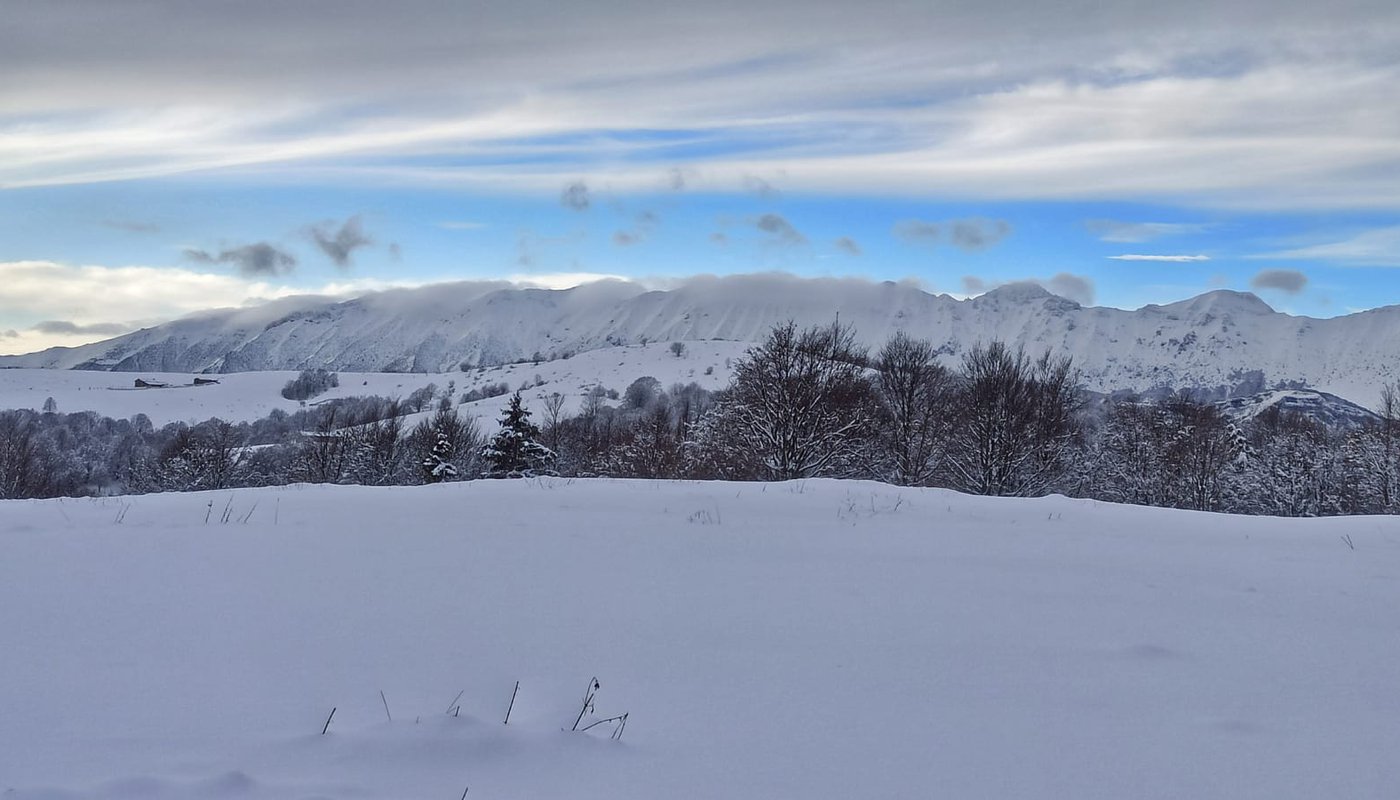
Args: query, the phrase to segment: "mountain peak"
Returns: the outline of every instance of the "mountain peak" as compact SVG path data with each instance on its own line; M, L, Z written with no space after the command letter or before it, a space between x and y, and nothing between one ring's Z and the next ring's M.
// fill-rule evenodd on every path
M976 299L993 299L1016 303L1040 300L1056 296L1034 281L1018 281L997 286Z
M1205 293L1194 298L1161 307L1180 314L1195 315L1211 314L1217 316L1229 314L1244 314L1263 315L1276 313L1274 309L1254 293L1223 289L1219 289Z

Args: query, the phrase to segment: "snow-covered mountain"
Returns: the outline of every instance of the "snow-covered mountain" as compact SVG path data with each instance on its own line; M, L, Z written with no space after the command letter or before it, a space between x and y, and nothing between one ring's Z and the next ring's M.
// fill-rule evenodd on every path
M802 279L784 274L693 277L664 292L617 280L562 290L516 288L496 283L457 283L375 293L347 301L315 297L289 298L257 307L206 312L95 344L0 358L0 366L163 372L229 372L316 367L358 371L436 372L535 357L548 358L625 343L684 340L758 341L774 323L792 318L800 327L839 320L853 325L864 340L875 345L899 328L936 342L951 363L971 344L996 338L1073 355L1090 390L1148 392L1166 387L1204 389L1216 398L1250 396L1266 390L1310 387L1373 405L1383 384L1400 376L1400 305L1332 319L1296 317L1276 312L1254 295L1222 290L1170 305L1151 305L1132 311L1080 305L1031 284L1011 284L967 301L929 293L912 284L851 279Z
M1320 391L1291 389L1265 392L1253 396L1228 399L1219 403L1220 408L1228 415L1239 421L1252 420L1274 408L1284 412L1296 413L1332 428L1352 429L1380 421L1380 417L1372 411L1335 395Z

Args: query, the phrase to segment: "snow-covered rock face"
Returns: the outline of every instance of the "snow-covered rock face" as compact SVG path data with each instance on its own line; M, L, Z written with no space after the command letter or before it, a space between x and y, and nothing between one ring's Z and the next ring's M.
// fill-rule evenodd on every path
M317 367L346 371L439 372L540 356L544 358L643 341L760 340L774 324L790 319L805 327L838 319L855 327L862 340L876 346L896 330L931 339L951 364L972 344L998 339L1016 342L1035 352L1050 348L1073 356L1089 390L1147 392L1164 387L1206 389L1218 397L1245 396L1272 389L1308 386L1373 406L1384 383L1400 378L1400 306L1326 320L1281 315L1251 294L1218 290L1184 302L1129 311L1080 306L1032 284L1010 284L969 301L927 293L910 284L849 279L809 279L768 274L695 278L666 291L648 291L633 283L607 282L558 291L504 288L499 284L461 283L379 293L339 303L316 297L279 301L277 306L209 312L92 345L21 356L0 356L0 366L163 372L230 372Z

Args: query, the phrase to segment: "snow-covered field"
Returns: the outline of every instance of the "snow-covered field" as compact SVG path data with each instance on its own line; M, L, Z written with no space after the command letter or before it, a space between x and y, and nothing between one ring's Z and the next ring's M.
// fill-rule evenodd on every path
M175 421L196 422L215 417L234 422L258 420L275 409L294 412L300 403L282 398L279 390L298 373L283 371L250 372L203 376L220 381L215 385L193 387L194 374L104 372L38 369L0 369L0 410L15 408L41 409L51 396L61 412L92 411L121 420L143 412L158 426ZM557 391L568 398L565 411L576 411L588 389L598 384L621 393L634 379L648 375L657 378L663 386L694 381L708 389L718 389L728 382L731 361L741 356L750 345L739 341L685 342L685 352L679 357L670 351L670 342L599 349L560 360L482 368L463 373L340 373L340 386L309 401L315 403L338 397L372 395L402 399L430 382L445 390L449 380L456 383L458 395L485 385L505 382L514 390L528 383L524 398L536 410L543 397ZM497 416L509 397L501 396L470 404L468 408L487 419ZM168 389L135 389L137 379L168 384Z
M303 487L102 499L0 502L0 798L461 798L648 798L1384 798L1400 796L1400 635L1400 529L1392 519L1285 520L1229 517L1064 500L993 500L865 483L711 484L546 480L459 483L418 488ZM631 712L620 742L608 739L613 725L569 733L591 676L601 682L592 719ZM501 723L516 680L521 686L508 726Z

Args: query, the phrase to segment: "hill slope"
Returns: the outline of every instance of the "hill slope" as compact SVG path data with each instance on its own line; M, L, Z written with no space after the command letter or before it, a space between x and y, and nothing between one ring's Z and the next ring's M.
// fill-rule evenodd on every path
M462 283L377 293L341 303L319 298L295 298L255 308L205 313L83 347L0 358L0 367L70 368L160 372L229 372L316 367L350 371L451 371L463 364L500 363L539 355L545 358L639 341L708 340L758 341L774 323L791 318L804 327L838 318L856 327L863 340L877 344L898 328L935 341L950 361L973 343L999 338L1074 355L1089 389L1149 391L1164 387L1205 389L1217 397L1245 396L1272 389L1310 387L1373 405L1381 385L1400 376L1400 306L1323 320L1278 314L1253 295L1218 290L1184 302L1129 311L1082 306L1028 284L1009 285L968 301L928 293L908 284L768 275L693 278L668 291L649 291L630 283L605 282L564 290L502 288L497 284Z

